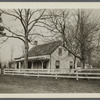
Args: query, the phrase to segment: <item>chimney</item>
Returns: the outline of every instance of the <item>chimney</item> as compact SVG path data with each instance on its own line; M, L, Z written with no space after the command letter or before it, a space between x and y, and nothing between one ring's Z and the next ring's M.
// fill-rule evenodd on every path
M34 45L38 45L38 41L34 41Z

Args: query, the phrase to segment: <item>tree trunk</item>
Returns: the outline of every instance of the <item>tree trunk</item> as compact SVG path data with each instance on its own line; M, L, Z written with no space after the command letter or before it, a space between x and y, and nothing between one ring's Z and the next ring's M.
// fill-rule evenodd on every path
M84 69L85 67L85 60L83 58L81 61L81 68Z
M29 13L27 9L25 9L25 56L24 63L26 70L28 67L28 51L29 47L28 42L28 15Z
M74 58L74 68L75 70L76 59L76 55Z
M29 45L28 47L28 42L29 41L25 40L25 52L24 65L26 70L28 67L28 51Z
M81 67L83 70L83 60L81 60Z
M85 67L85 60L83 60L83 70Z
M88 62L90 66L91 64L91 52L88 56Z

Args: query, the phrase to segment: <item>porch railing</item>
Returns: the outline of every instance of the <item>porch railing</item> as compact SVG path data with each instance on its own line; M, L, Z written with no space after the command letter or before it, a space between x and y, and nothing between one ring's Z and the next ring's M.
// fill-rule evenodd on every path
M76 78L77 80L80 79L84 79L82 78L87 79L100 79L100 69L4 69L4 74L11 75L21 75L30 76L34 76L41 77L39 76L50 77L55 77L57 80L58 77L67 78Z

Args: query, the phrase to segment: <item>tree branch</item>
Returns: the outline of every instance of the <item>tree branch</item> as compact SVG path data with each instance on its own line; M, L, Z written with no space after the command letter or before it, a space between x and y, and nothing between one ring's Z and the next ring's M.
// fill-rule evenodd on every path
M45 10L44 10L40 16L36 19L33 21L35 21L30 28L28 32L29 33L32 29L34 26L42 16L44 14Z

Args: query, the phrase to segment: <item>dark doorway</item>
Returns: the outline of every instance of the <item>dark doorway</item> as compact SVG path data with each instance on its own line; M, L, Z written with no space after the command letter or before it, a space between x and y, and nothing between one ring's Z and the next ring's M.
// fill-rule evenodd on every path
M32 63L30 62L28 62L28 69L32 69L31 68Z
M33 65L34 69L41 69L42 67L42 66L40 61L35 61Z
M19 67L19 62L17 62L17 70Z
M47 62L46 60L43 64L43 69L46 69L47 67L48 60Z

